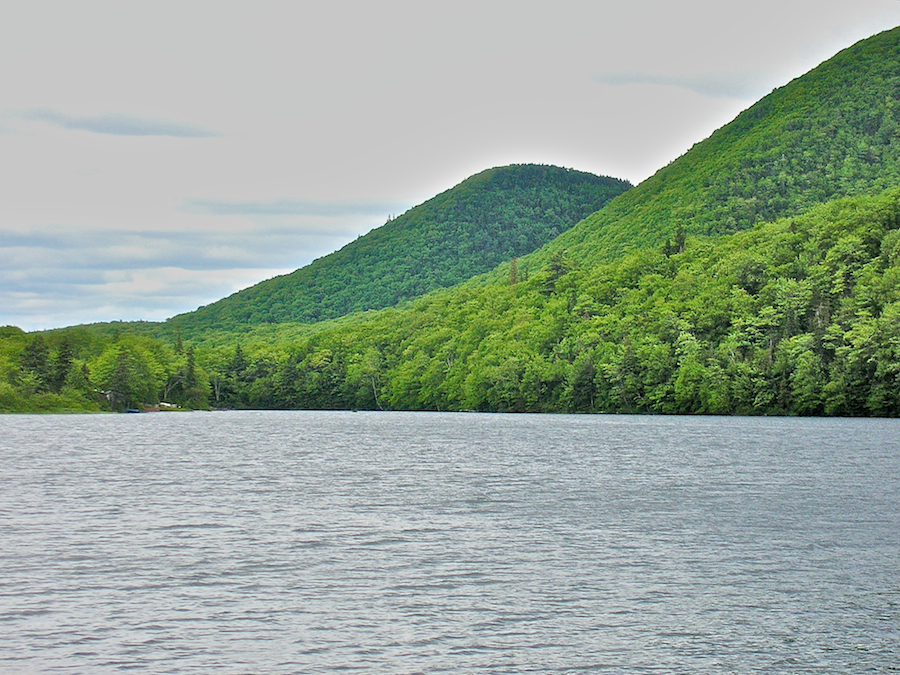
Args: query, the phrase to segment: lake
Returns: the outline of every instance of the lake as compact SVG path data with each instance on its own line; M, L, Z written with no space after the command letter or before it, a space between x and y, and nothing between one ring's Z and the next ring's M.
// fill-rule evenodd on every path
M0 417L0 672L7 673L379 673L886 673L900 670L900 420L345 412L220 412L214 413Z

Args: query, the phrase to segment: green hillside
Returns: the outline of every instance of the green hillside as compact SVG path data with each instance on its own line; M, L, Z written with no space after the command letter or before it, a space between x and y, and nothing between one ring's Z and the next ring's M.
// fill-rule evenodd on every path
M502 262L534 251L630 187L629 182L558 167L538 165L516 165L486 170L414 208L340 249L290 274L270 279L191 313L175 317L170 323L188 334L201 329L220 329L239 325L293 321L312 322L334 318L357 311L387 307L438 288L450 286L490 270Z
M771 93L675 161L551 243L538 256L545 261L564 249L571 258L585 263L610 260L627 250L660 244L680 227L690 234L716 235L745 229L757 223L804 212L813 205L844 196L872 193L900 184L900 27L857 43L801 77Z
M418 299L409 307L350 317L293 343L288 353L278 355L263 345L238 359L235 350L208 354L207 369L220 384L218 405L275 408L363 408L488 411L900 415L900 188L879 196L847 198L819 206L803 215L713 239L688 238L683 251L666 254L659 248L633 252L616 262L569 270L549 267L524 282L488 285L467 284Z
M428 294L407 306L351 316L313 327L284 324L245 334L208 333L203 340L179 346L128 332L112 336L81 327L34 335L10 328L0 330L0 411L128 408L163 399L189 407L332 408L578 412L900 415L900 187L877 196L847 198L818 206L804 214L716 238L687 238L682 251L663 252L660 246L632 252L615 262L574 268L551 264L522 281L484 285L474 282Z
M639 186L628 191L513 267L509 253L493 271L451 288L438 289L402 305L313 324L261 324L226 332L248 318L228 317L216 329L185 331L183 345L172 330L160 341L143 327L132 331L125 325L63 330L33 337L11 328L0 334L0 410L106 407L167 398L188 406L271 408L353 408L510 411L872 415L900 416L900 112L900 29L864 41L770 95ZM469 179L490 182L492 172Z
M881 246L891 246L896 194L873 201L853 200L813 211L801 222L782 220L749 233L703 244L704 256L684 244L684 235L719 236L799 213L844 195L873 194L900 184L900 28L859 43L768 96L668 166L520 263L534 272L526 282L514 278L507 264L494 271L490 285L479 280L418 300L409 308L350 320L294 343L290 356L270 368L267 378L257 378L254 397L234 401L240 405L287 407L375 407L506 410L628 410L670 412L814 412L852 414L897 414L889 394L881 404L857 375L845 377L860 327L886 332L888 345L897 331L882 316L894 303L894 260ZM801 404L787 392L793 365L782 355L779 379L773 376L778 348L796 338L814 351L816 396ZM870 365L890 392L894 356L884 344ZM783 253L773 243L785 227L803 232ZM739 341L731 362L718 352L729 337ZM866 211L862 226L846 213ZM858 286L856 273L865 267L867 283ZM634 300L644 293L652 297L650 306ZM743 377L743 392L731 389ZM759 232L769 233L771 240L758 240ZM880 292L877 304L866 298Z

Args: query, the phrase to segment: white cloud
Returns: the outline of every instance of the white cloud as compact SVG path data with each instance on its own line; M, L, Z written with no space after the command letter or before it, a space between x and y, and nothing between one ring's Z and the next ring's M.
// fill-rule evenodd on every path
M734 98L744 101L764 95L761 73L712 73L692 75L672 75L624 71L607 73L596 76L597 82L614 86L643 85L670 86L684 89L704 96Z
M291 214L255 216L256 222L247 222L242 228L192 231L72 228L60 225L22 228L0 228L0 325L13 324L31 330L108 320L161 320L219 299L259 281L294 270L345 245L359 235L384 222L381 216L374 221L366 214L345 218L301 217ZM205 216L217 220L228 218Z
M398 202L349 200L339 201L294 200L289 199L250 201L206 200L188 200L185 205L185 210L220 215L283 215L335 217L394 213L403 207Z
M290 226L277 221L272 225L255 227L250 231L191 232L70 229L55 226L8 234L0 233L0 279L8 280L13 273L23 279L38 266L45 272L58 269L50 278L61 279L67 271L80 270L122 270L152 267L175 267L192 270L206 270L220 268L224 265L234 268L271 268L298 267L347 243L367 229L368 223L362 222L359 230L322 226L315 222Z
M219 133L194 125L164 120L146 118L126 113L105 113L93 115L69 115L50 109L32 109L19 114L20 119L43 122L65 129L120 136L164 136L180 138L205 138L221 136Z
M71 275L60 278L49 276L55 270L34 268L31 283L18 285L10 284L8 274L0 276L0 304L5 307L0 324L16 325L31 330L112 320L134 321L139 320L159 321L228 295L263 279L285 273L288 269L233 269L187 270L175 267L119 270L81 277Z

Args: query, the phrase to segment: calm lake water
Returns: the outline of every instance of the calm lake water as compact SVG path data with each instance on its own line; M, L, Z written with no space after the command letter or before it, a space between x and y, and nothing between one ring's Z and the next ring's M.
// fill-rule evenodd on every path
M0 416L0 673L109 673L127 670L154 673L877 673L900 672L900 420L875 420L301 412L233 412L110 416Z

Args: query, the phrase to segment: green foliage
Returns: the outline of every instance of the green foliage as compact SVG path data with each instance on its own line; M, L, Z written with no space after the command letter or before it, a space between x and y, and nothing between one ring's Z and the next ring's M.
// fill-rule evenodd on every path
M17 329L0 331L0 412L54 412L141 409L165 400L184 408L208 408L210 384L206 371L198 364L192 347L178 354L173 348L150 336L78 327L28 335Z
M536 257L540 265L560 250L567 250L574 260L586 264L613 260L626 251L663 244L680 226L687 235L716 235L746 229L760 223L804 212L816 204L847 196L878 193L900 183L900 27L880 34L848 48L810 72L771 93L675 161L547 245Z
M406 306L356 315L312 328L271 327L271 333L209 334L209 341L193 339L181 350L146 335L74 329L34 335L12 333L0 339L0 409L22 411L140 407L163 399L191 407L458 410L510 412L631 412L699 414L900 415L900 188L875 197L846 198L814 208L805 214L718 238L687 237L680 253L651 248L633 252L613 263L585 266L560 253L522 282L487 284L481 279L424 296ZM65 382L57 393L39 379L43 365L70 362Z
M96 347L97 339L81 329L73 329L28 335L16 327L0 328L0 412L54 412L99 410L103 405L94 387L85 374L85 360Z
M112 408L116 410L129 409L139 409L148 404L155 404L159 402L159 392L167 379L164 365L161 361L160 348L146 339L127 336L109 345L100 356L91 362L89 369L102 394L107 397Z
M296 340L285 355L264 347L251 358L236 349L230 363L209 364L230 375L230 404L238 407L407 409L560 412L597 412L900 415L900 189L876 197L860 197L831 202L800 216L713 239L686 238L683 252L637 251L614 263L583 267L559 255L525 282L483 285L479 280L425 296L406 307L351 317Z
M49 390L52 378L48 347L41 335L35 335L26 345L21 354L22 378L30 378L30 387L36 392L45 392Z
M180 339L176 339L174 347L174 354L168 354L164 368L166 375L166 380L161 397L163 402L191 409L205 409L208 405L210 381L205 371L197 365L193 347L189 347L184 351Z
M171 397L187 405L246 408L320 408L713 414L900 415L900 95L900 28L858 44L767 97L641 185L626 192L534 253L522 255L574 223L579 208L591 208L579 185L603 202L627 185L550 167L510 167L481 173L324 259L165 324L111 324L28 336L12 326L0 330L0 410L47 410L64 404L134 406ZM278 323L290 319L311 320L341 316L321 323Z
M68 379L72 369L74 357L74 353L72 345L67 337L63 337L53 358L48 364L48 381L49 387L54 393L59 393L65 385Z
M349 313L392 306L438 288L451 286L490 270L502 262L532 252L631 186L628 182L552 166L518 165L483 171L338 250L290 274L265 281L218 302L171 320L172 329L195 334L199 328L222 330L244 324L278 323L289 321L313 322L340 317Z

